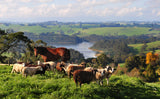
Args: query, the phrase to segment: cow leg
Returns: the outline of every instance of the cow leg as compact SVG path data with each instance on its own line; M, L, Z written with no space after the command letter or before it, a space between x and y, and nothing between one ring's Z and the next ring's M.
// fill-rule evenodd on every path
M79 84L80 86L81 89L81 83Z
M71 80L71 71L68 72L68 76Z
M109 83L109 78L106 78L107 82L107 86Z
M12 69L11 73L14 73L14 69Z
M78 87L78 82L76 82L76 87Z
M101 87L103 84L103 80L101 80L100 83Z

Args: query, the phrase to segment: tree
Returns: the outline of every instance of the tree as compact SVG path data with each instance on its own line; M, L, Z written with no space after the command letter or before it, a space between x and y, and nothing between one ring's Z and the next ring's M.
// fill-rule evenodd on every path
M114 61L105 55L107 54L102 53L102 54L97 57L98 65L102 67L104 67L108 64Z
M77 51L73 49L68 49L70 50L70 54L71 58L70 57L70 62L76 63L80 63L83 59L84 61L84 57L83 54L78 51Z
M141 52L144 52L146 49L148 45L145 43L144 44L141 48Z
M5 33L5 31L1 30L0 31L0 58L1 60L0 61L3 62L6 57L7 56L3 56L2 54L8 52L14 52L12 53L17 52L21 50L17 49L18 46L22 46L20 47L24 46L28 46L30 42L30 38L29 40L28 37L24 36L24 33L23 32L9 33ZM15 48L16 50L17 51L14 50Z
M150 64L152 62L157 62L155 61L159 59L159 58L158 54L153 54L155 53L148 52L146 55L146 64Z
M155 71L157 70L150 64L149 64L146 69L143 73L144 76L146 81L150 82L154 82L158 80L158 76Z
M35 41L35 42L31 40L31 42L27 48L23 51L23 55L20 60L24 62L30 63L30 62L34 63L38 61L38 60L43 61L40 55L37 56L39 57L35 57L34 52L34 47L39 46L47 47L47 43L41 40L39 40Z
M30 38L29 40L26 36L25 37L23 32L22 32L15 32L17 33L13 33L1 35L0 40L0 46L1 44L0 49L0 54L2 54L10 49L10 48L15 47L19 44L20 44L21 41L27 43L27 44L30 43Z
M146 67L145 61L145 57L141 56L129 56L125 61L125 66L127 67L128 71L130 71L134 68L136 67L138 69L142 69Z

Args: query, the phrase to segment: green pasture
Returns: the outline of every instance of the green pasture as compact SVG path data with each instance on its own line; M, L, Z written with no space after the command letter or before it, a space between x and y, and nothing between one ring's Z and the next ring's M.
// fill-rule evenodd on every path
M29 32L37 34L50 32L59 33L63 33L67 35L71 35L76 33L80 33L78 35L82 37L83 36L87 36L93 34L95 34L105 36L112 36L110 35L115 36L122 35L131 36L135 35L150 34L154 33L156 35L158 33L160 33L160 31L156 30L152 30L150 31L151 28L143 27L98 27L98 25L90 24L83 24L82 27L90 27L86 29L80 28L79 29L79 24L71 25L50 25L44 26L44 27L39 25L29 26L27 24L23 26L21 25L16 24L12 24L8 26L4 25L5 24L0 24L0 28L3 29L12 29L16 31Z
M60 32L68 35L72 35L72 34L76 33L82 29L79 28L72 28L68 26L70 25L48 25L45 27L43 27L39 25L30 26L26 25L22 26L17 24L13 24L8 26L6 26L2 24L0 24L0 28L5 30L8 29L13 29L15 31L29 32L37 34L51 32L60 33Z
M145 49L149 51L149 49L156 48L160 47L160 41L154 41L156 42L147 43L147 48ZM133 49L137 50L138 52L139 53L141 49L144 44L131 44L127 45L134 48ZM160 52L159 50L158 50L155 51L158 53Z
M81 88L76 86L72 78L71 81L66 75L58 72L52 73L54 72L48 71L47 71L45 75L35 75L31 77L29 75L27 78L23 78L21 74L10 74L12 67L10 66L4 65L6 66L0 66L0 99L159 99L160 97L160 89L159 82L155 83L146 83L139 79L140 78L133 77L129 77L125 75L118 76L112 75L108 86L106 84L106 80L104 80L104 85L102 86L98 85L96 82L92 82L89 84L83 84Z
M110 35L114 36L121 35L131 36L136 35L148 34L155 33L160 33L160 31L149 31L150 28L142 27L104 27L102 28L93 28L85 29L81 31L82 33L81 37L82 36L84 36L92 34L102 35L106 36Z

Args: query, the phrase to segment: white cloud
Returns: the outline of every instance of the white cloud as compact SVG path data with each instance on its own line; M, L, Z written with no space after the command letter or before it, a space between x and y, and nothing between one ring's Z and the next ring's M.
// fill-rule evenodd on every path
M27 7L20 7L18 10L18 15L25 17L26 16L32 16L32 14L33 10L31 8Z
M158 13L157 11L157 16L160 16L160 10Z
M135 7L131 8L124 8L120 9L117 13L117 16L126 16L124 15L135 13L139 13L142 9L143 8L138 8Z
M101 17L105 17L107 19L114 17L120 17L125 19L125 17L144 17L146 16L151 17L156 16L160 16L160 10L159 3L160 5L160 0L141 0L143 1L135 0L68 0L68 2L67 2L63 0L0 0L0 18L20 17L23 18L23 17L28 18L32 18L36 19L38 17L42 17L47 19L49 17L63 17L61 18L70 17L77 17L82 19L84 17L96 17L100 19Z
M21 0L21 2L28 3L34 0Z

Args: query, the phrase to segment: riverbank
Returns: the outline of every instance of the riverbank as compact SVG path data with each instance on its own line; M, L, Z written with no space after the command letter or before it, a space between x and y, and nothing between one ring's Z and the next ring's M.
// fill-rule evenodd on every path
M87 49L89 49L96 52L95 56L97 57L98 56L102 54L103 52L104 54L104 51L95 49L89 48Z

